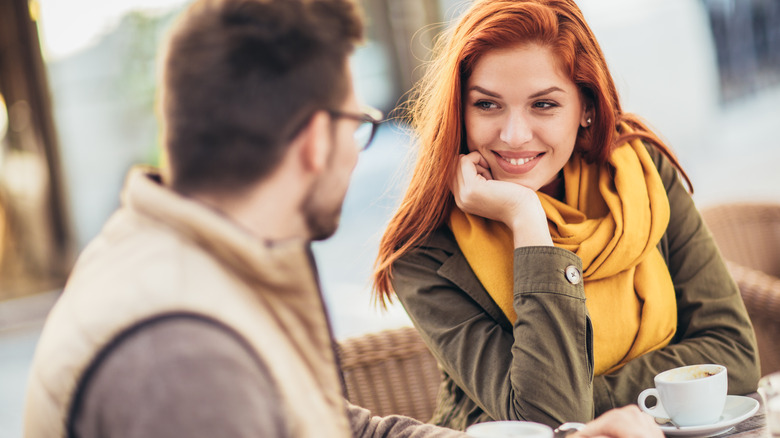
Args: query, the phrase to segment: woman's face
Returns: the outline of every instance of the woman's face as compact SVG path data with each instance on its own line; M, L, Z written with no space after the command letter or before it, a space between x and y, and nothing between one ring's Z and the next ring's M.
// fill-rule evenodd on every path
M463 99L466 137L469 151L478 151L488 162L493 179L517 183L536 191L553 181L571 156L580 126L587 126L586 108L577 86L557 68L555 59L550 49L534 44L525 44L506 48L489 50L475 64L472 74L467 82Z

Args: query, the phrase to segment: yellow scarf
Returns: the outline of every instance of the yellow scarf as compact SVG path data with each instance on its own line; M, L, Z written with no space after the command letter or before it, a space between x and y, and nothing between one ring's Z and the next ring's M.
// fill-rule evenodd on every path
M666 264L657 246L669 223L669 205L665 189L653 161L641 141L635 140L624 144L613 151L606 165L588 164L576 153L563 168L566 204L538 191L555 246L572 251L582 259L586 304L594 328L594 375L600 375L614 371L632 359L668 344L676 330L676 301L674 287ZM492 298L513 323L516 318L513 303L513 239L511 231L501 223L465 213L455 207L449 218L449 223L458 244L472 269Z

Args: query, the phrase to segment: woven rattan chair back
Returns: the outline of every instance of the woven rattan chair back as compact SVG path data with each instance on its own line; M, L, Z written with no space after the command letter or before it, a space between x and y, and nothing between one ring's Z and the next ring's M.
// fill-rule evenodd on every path
M735 203L720 205L702 209L701 213L717 244L727 262L731 273L738 285L745 305L754 327L760 357L761 373L766 374L780 370L780 277L780 216L780 204L762 203Z
M436 360L431 354L415 329L411 327L403 327L364 335L344 340L338 344L337 349L346 386L348 400L352 403L368 409L375 415L384 416L394 414L404 415L426 422L432 417L439 385L442 379Z
M764 203L735 203L719 205L702 209L701 213L717 244L724 258L737 264L761 271L775 277L780 277L780 204Z
M780 279L769 275L762 272L730 263L729 268L738 285L747 310L753 324L756 336L760 358L761 373L763 375L780 370Z

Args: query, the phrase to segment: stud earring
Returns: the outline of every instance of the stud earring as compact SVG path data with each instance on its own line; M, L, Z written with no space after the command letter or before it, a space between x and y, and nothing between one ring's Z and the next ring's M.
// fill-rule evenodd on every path
M586 121L586 125L589 126L591 125L592 121L592 120L589 116Z

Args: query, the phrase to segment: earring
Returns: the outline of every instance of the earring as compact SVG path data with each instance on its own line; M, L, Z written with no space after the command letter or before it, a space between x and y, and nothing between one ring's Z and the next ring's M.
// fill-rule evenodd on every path
M586 121L586 125L589 126L591 125L592 121L592 120L589 116Z

